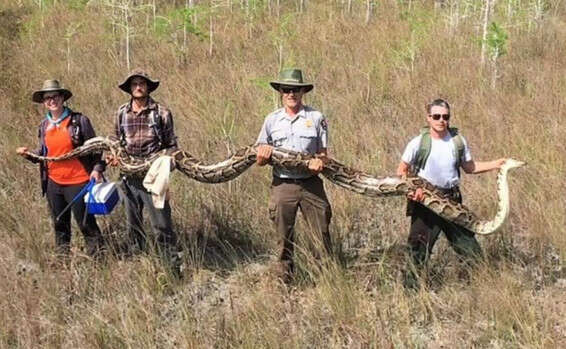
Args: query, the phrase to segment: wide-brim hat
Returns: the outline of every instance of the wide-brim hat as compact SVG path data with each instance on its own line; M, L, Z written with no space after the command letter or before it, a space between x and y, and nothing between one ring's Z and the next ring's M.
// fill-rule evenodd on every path
M62 94L64 102L65 101L72 97L71 91L62 87L59 81L54 79L50 80L45 80L43 83L42 89L35 91L32 95L32 101L36 103L43 103L43 97L44 93L49 92L58 92Z
M148 94L155 90L159 85L159 80L155 80L150 78L148 74L144 71L140 69L136 69L130 73L126 78L118 87L126 93L131 94L131 80L136 77L144 78L147 82L148 88Z
M314 87L314 85L303 80L303 75L301 69L287 69L281 71L277 80L271 81L270 84L275 90L279 91L281 86L297 87L301 87L304 89L304 93L311 91Z

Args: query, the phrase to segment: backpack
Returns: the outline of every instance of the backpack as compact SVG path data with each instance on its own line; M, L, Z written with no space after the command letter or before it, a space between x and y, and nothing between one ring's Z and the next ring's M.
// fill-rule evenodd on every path
M425 167L427 161L431 151L432 143L430 132L430 128L427 126L422 128L420 132L421 136L420 144L414 162L413 167L413 171L415 175L422 169ZM459 133L457 128L450 127L449 132L452 137L451 140L454 144L454 155L456 159L456 168L458 172L458 176L460 176L460 168L465 149L464 141L462 137Z
M80 113L71 111L70 120L68 128L69 128L69 135L70 135L73 148L79 147L84 144L84 135L82 129L83 115ZM41 123L38 130L38 137L41 137L44 131L48 124ZM42 155L47 155L46 149L42 151Z
M152 109L150 113L150 118L151 118L149 126L151 127L154 133L158 140L158 145L161 150L163 143L163 137L162 133L163 123L162 119L160 116L160 106L156 102L156 109ZM120 108L119 115L120 145L125 148L127 144L125 136L125 132L123 126L123 120L126 108L128 105L127 103Z
M73 147L75 148L83 144L84 143L83 136L81 130L81 125L80 120L81 114L79 113L72 112L71 117L70 115L71 135L71 139Z
M71 112L69 126L69 131L73 148L79 147L84 144L83 122L86 122L85 118L81 113ZM100 160L100 155L95 153L81 156L77 158L81 163L87 172L91 172L96 162ZM45 195L47 188L48 175L47 172L47 166L45 162L41 161L39 166L42 189L42 194ZM43 121L40 125L38 131L38 137L40 138L44 137L44 133L47 121ZM47 156L47 148L43 141L41 141L41 148L40 155Z

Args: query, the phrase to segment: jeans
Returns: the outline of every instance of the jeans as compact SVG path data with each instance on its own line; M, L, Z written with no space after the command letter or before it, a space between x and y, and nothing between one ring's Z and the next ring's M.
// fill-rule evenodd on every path
M147 237L143 227L143 210L145 206L148 212L153 233L156 238L157 245L155 246L160 254L167 259L167 262L172 262L176 257L176 253L177 237L172 228L171 208L168 200L166 201L163 209L155 208L152 199L152 195L142 186L143 179L134 177L124 177L121 187L125 205L129 237L134 248L145 252Z

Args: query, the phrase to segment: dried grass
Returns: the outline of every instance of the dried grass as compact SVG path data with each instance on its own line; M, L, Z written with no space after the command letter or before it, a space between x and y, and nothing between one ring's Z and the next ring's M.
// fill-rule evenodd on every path
M354 348L563 347L566 343L563 294L566 287L564 216L566 132L561 123L565 99L566 33L564 4L547 0L543 18L534 19L537 1L501 1L496 8L496 16L509 33L508 53L501 58L497 89L490 88L490 69L479 68L481 1L444 1L444 7L421 1L377 1L369 25L365 25L365 2L355 0L350 14L344 1L308 1L304 12L298 13L299 1L265 1L198 1L205 9L213 5L213 13L197 12L198 26L207 34L213 20L212 56L209 39L189 34L186 55L179 50L183 30L177 29L177 38L153 33L151 11L132 16L132 65L146 67L163 82L154 97L172 109L181 148L210 162L225 158L233 148L254 142L265 115L277 105L277 97L266 84L279 70L279 44L283 49L283 66L301 66L316 86L306 101L328 115L333 155L350 165L378 174L393 174L403 148L424 122L423 105L430 98L441 96L452 102L454 119L471 145L475 159L491 159L508 155L528 162L528 167L511 175L512 213L503 232L480 239L488 260L466 280L461 279L462 266L443 240L436 248L431 267L435 272L427 286L415 293L405 292L400 281L405 259L403 245L409 229L402 198L372 200L326 184L334 212L332 231L339 261L318 271L308 256L298 255L300 274L292 291L280 286L268 270L278 240L267 217L270 171L255 167L231 184L201 185L175 174L173 182L173 217L183 245L187 269L183 281L170 280L155 256L124 258L112 256L100 266L81 255L81 238L73 239L75 256L68 267L54 265L52 233L44 199L39 196L36 169L13 154L16 146L34 145L41 111L29 101L30 92L48 78L57 77L75 93L70 106L90 116L99 134L111 133L113 112L128 99L115 85L127 74L121 29L113 36L109 7L98 1L0 1L1 76L0 181L0 348L142 348L167 347L268 348L343 347ZM490 217L495 209L494 174L464 178L465 202L483 217ZM124 212L99 220L110 241L123 241ZM82 24L72 38L69 72L65 35L72 24ZM174 9L174 1L157 1L157 15L164 16ZM458 2L461 16L456 27L454 11ZM509 15L506 5L519 6Z

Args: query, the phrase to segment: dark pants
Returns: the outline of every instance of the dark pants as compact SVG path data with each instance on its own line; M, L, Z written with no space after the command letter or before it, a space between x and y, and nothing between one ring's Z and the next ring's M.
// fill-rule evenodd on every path
M292 275L294 269L293 258L295 242L294 224L298 208L300 208L310 230L310 240L314 248L315 258L320 259L321 253L330 254L332 247L329 226L332 214L321 178L314 176L307 179L299 180L287 180L274 177L271 190L271 199L269 205L270 217L275 224L277 231L282 238L280 244L281 248L280 259L282 271L285 275Z
M173 258L177 242L177 238L175 233L172 228L171 208L167 199L163 209L159 209L154 207L151 194L143 186L141 178L125 177L122 183L123 198L124 198L129 236L135 247L142 251L146 251L146 235L143 228L143 209L147 206L152 230L156 238L157 246L154 246L168 259Z
M52 215L55 233L55 240L58 253L65 254L69 254L71 239L71 211L85 239L86 251L88 255L94 256L99 252L103 245L103 238L94 216L86 213L86 209L85 204L82 198L78 200L58 220L56 218L81 190L87 184L73 185L61 185L56 183L51 180L48 180L46 195Z
M411 224L408 242L410 246L413 262L418 269L426 263L439 236L441 231L443 231L451 246L457 253L474 261L482 258L482 250L473 233L442 218L421 204L414 202L409 202L409 208L408 212L411 216ZM461 203L462 199L460 192L458 189L444 191L444 195L454 201Z

